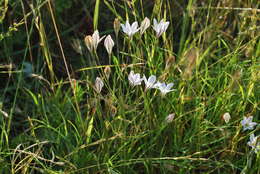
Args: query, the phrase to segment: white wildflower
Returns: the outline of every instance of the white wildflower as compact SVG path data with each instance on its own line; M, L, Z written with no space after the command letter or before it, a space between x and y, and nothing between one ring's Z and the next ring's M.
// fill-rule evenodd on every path
M144 81L146 86L146 90L154 87L156 80L156 76L155 75L151 75L148 79L147 81L147 79L145 75L144 74L143 79Z
M250 137L250 141L247 143L249 147L250 146L252 149L253 150L254 150L256 154L260 149L260 141L258 140L259 138L259 136L254 137L256 136L253 134L251 134Z
M93 40L93 47L96 52L97 47L100 41L101 43L102 39L106 36L104 36L100 38L98 30L94 31L94 32L92 36Z
M167 29L169 25L169 22L167 21L165 22L162 20L158 23L156 19L153 19L153 28L156 32L156 37L159 38Z
M95 88L98 94L99 93L100 93L104 85L103 80L101 78L97 77L95 81Z
M127 19L126 24L121 24L121 26L123 30L123 32L129 36L130 37L132 37L135 33L139 31L140 28L138 28L138 23L136 21L130 25L128 20Z
M141 83L143 79L144 78L141 78L139 73L136 73L136 74L132 71L131 71L128 76L128 79L130 83L132 86L141 85Z
M244 118L241 122L242 127L243 125L243 131L248 130L253 130L254 128L257 124L256 122L252 122L253 118L253 116L248 116L250 117L244 117Z
M164 96L168 93L172 91L173 91L175 90L171 89L173 87L173 83L171 83L167 84L163 82L164 83L158 82L154 85L154 88L156 88L160 90L163 96Z

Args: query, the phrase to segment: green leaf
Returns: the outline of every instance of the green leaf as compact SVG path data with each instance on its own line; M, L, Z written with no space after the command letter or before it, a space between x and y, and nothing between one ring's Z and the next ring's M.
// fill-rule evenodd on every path
M94 13L94 22L93 20L94 24L93 23L94 26L94 30L97 30L98 24L99 12L99 8L100 0L96 0L95 8Z

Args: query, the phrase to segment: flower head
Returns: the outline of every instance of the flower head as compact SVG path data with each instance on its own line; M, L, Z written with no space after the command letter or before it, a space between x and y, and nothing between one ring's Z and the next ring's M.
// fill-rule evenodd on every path
M173 113L169 114L165 119L165 120L167 123L171 123L173 120L175 116L175 114Z
M171 83L167 84L163 82L164 83L158 82L152 87L159 89L164 97L167 93L168 93L175 90L171 89L173 87L173 83Z
M131 71L128 76L128 79L130 83L132 86L141 85L141 83L143 79L144 78L140 78L140 74L138 73L135 74L133 71Z
M104 85L104 84L101 78L97 77L95 81L95 88L98 94L99 93L100 93Z
M256 122L252 122L253 118L253 116L248 116L250 117L244 117L244 118L241 122L242 127L243 125L243 131L248 130L253 130L254 128L257 124Z
M132 37L135 33L139 31L140 28L138 28L138 23L136 21L130 25L128 20L127 19L126 24L121 24L121 26L123 30L123 32L129 36L130 37Z
M258 140L259 138L259 136L254 137L256 136L253 134L251 134L250 137L250 141L247 143L249 147L250 146L252 149L253 150L254 150L256 154L260 149L260 141Z
M111 55L113 47L114 47L114 42L109 34L105 39L104 44L107 51L109 55Z
M145 75L144 74L143 79L144 81L146 86L146 90L154 87L154 86L156 82L156 76L155 75L151 75L148 79L147 81L147 79Z
M92 36L93 40L93 44L94 50L96 50L99 43L100 41L101 43L102 39L106 36L104 36L100 38L98 30L95 30Z
M153 19L153 28L156 32L156 37L159 38L167 29L169 25L169 22L167 21L165 22L162 20L158 23L156 19Z
M141 36L142 35L150 25L150 21L149 18L145 17L145 19L141 22L140 31Z
M226 124L227 123L230 121L231 117L229 113L227 112L228 113L224 113L223 118Z

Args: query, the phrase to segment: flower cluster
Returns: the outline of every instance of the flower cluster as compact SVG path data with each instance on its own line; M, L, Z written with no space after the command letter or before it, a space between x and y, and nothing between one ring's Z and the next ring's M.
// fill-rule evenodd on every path
M249 130L253 130L256 125L257 127L257 123L252 121L253 120L253 116L248 116L250 117L244 117L242 121L241 122L242 128L243 126L243 131ZM256 154L259 150L260 152L260 140L259 142L260 137L258 136L253 135L255 134L251 134L250 137L250 139L248 143L247 143L255 152Z
M141 85L141 82L144 81L146 88L145 86L145 90L151 89L152 88L159 89L164 97L167 93L168 93L175 90L170 88L174 87L173 86L173 83L165 84L167 83L157 81L156 83L156 76L152 75L147 79L145 75L144 74L142 78L141 79L141 75L138 73L135 74L133 71L131 71L128 76L128 79L131 85L134 86Z
M168 93L175 90L171 88L175 85L172 83L167 84L164 82L157 81L156 75L152 75L147 78L144 74L141 78L141 74L131 71L128 76L129 81L131 86L141 85L143 81L145 85L145 91L152 89L159 89L163 97ZM114 24L114 30L117 39L120 28L122 28L123 33L124 33L131 39L138 31L142 36L149 27L150 27L151 23L149 18L145 17L145 18L141 23L140 28L137 21L134 21L131 25L127 19L126 24L121 24L118 19L115 19ZM109 56L111 59L112 50L115 44L111 36L109 35L100 37L98 30L95 30L93 34L85 36L85 43L88 49L92 54L97 52L96 51L99 43L104 39L104 45ZM161 20L160 22L153 18L153 25L152 27L156 34L156 37L159 38L167 29L169 25L168 21ZM247 143L248 146L251 147L253 152L258 153L260 150L260 135L256 136L251 132L249 140ZM244 117L240 122L244 131L249 130L253 130L258 124L255 122L253 122L253 115L248 117ZM103 78L97 77L95 81L94 90L99 94L100 94L104 85ZM227 112L222 115L223 120L228 124L231 118L230 114ZM171 123L176 115L172 113L165 118L166 123ZM106 79L108 78L111 71L107 68L105 72Z
M156 76L152 75L147 79L144 75L141 79L141 76L138 72L136 75L133 71L131 71L128 77L129 81L132 86L141 85L141 84L143 80L146 86L145 90L147 90L151 88L155 88L160 90L163 96L170 92L174 90L170 89L173 87L173 83L167 84L163 82L156 82ZM97 30L96 29L92 35L87 35L84 40L85 44L88 49L90 53L95 54L97 50L99 44L104 38L104 45L109 56L109 60L111 57L112 51L115 44L111 36L109 35L105 36L100 36L99 31ZM130 37L131 37L140 30L140 35L144 34L145 31L150 27L151 23L149 18L145 17L143 21L142 20L140 28L137 21L133 22L130 26L128 19L125 24L121 24L118 18L117 17L114 21L114 31L117 38L118 34L121 27L124 33ZM167 30L169 23L168 21L165 22L162 20L158 23L156 19L153 19L153 29L154 29L156 33L156 37L159 37ZM94 89L95 89L97 93L101 93L102 87L103 89L104 84L103 80L99 77L97 77L95 83ZM109 62L110 64L110 59Z
M121 24L121 25L123 32L131 38L132 36L140 30L140 34L142 35L149 27L150 26L150 22L149 18L145 17L145 18L141 23L141 25L139 29L138 26L138 22L136 21L132 23L132 25L131 26L128 20L127 20L125 24ZM153 26L152 26L156 33L156 37L159 38L167 29L169 25L169 22L167 21L165 22L162 20L158 23L156 19L153 19Z
M105 38L104 43L107 53L111 56L114 45L115 45L113 40L111 36L109 35L100 37L98 29L97 31L96 29L92 35L87 35L84 40L86 45L88 49L91 53L95 53L97 49L99 43ZM118 33L121 25L122 31L131 38L133 35L139 31L140 31L141 36L150 26L150 22L149 18L145 17L145 19L141 22L141 26L139 28L137 20L130 25L128 19L125 24L121 24L117 18L115 19L114 24L114 29L116 36L117 37L118 37ZM156 37L159 38L167 29L169 25L168 21L165 22L162 20L158 23L156 19L153 19L153 29L154 29L156 33Z
M100 38L98 30L95 30L93 34L91 35L87 35L85 38L85 44L90 52L93 53L97 50L98 45L105 37L104 45L109 55L111 55L113 47L114 47L114 42L111 37L110 35L106 36L103 36Z

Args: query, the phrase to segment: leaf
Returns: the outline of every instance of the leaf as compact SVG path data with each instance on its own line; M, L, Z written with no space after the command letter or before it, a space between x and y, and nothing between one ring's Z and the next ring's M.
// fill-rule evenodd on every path
M93 127L94 119L94 118L93 115L89 121L88 126L86 133L86 138L87 136L86 140L87 144L90 143L91 137Z
M30 91L29 89L25 89L30 95L33 99L34 103L38 106L39 104L38 100L35 94Z
M99 12L99 8L100 0L96 0L95 8L94 13L94 22L93 20L94 26L94 30L97 30L98 24Z

